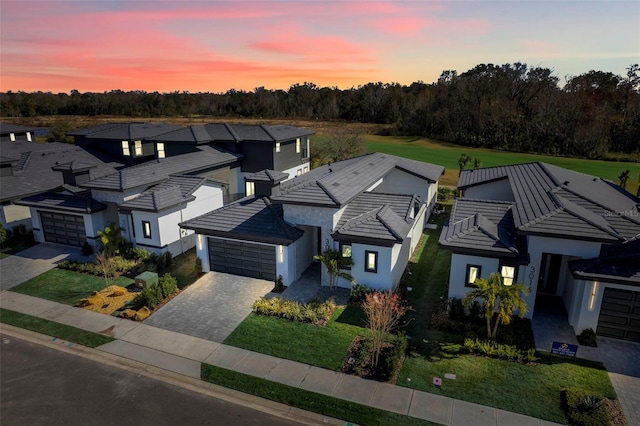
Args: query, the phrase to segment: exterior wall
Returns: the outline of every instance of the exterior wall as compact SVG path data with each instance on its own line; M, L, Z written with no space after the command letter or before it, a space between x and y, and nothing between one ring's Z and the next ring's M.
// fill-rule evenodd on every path
M414 223L409 235L410 237L410 250L409 257L411 256L419 242L426 222L428 218L428 213L431 210L427 208L427 206L423 205L414 219Z
M34 134L30 132L24 132L26 133L18 132L13 132L15 133L10 133L0 136L0 142L10 142L25 141L32 142L35 138Z
M102 231L106 227L108 223L105 216L105 213L101 211L90 215L84 215L85 232L87 237L87 242L96 249L100 249L100 244L99 240L98 231Z
M300 137L300 152L296 153L296 139L280 142L280 152L275 152L275 144L272 146L274 151L273 158L273 164L271 168L275 170L284 171L301 166L303 162L303 154L306 138Z
M93 189L91 189L91 195L94 199L103 203L115 203L119 204L132 198L133 198L142 192L143 189L136 189L123 192L115 191L108 191Z
M300 171L300 174L304 174L310 170L310 164L309 162L305 162L290 168L282 171L289 174L289 176L285 181L293 178L297 176L298 175L298 171ZM306 171L305 173L305 169L306 167Z
M451 266L449 280L449 289L448 298L464 298L471 288L465 286L466 274L466 269L467 265L476 265L481 266L481 278L488 278L491 273L498 272L499 266L499 259L453 253L451 257Z
M202 268L203 272L210 272L210 268L208 248L207 235L197 234L195 238L196 244L195 243L196 249L196 256L200 258L202 262Z
M514 195L512 191L508 178L504 178L504 179L475 186L465 189L464 194L465 198L472 199L490 200L509 201L515 201Z
M353 265L350 272L356 283L365 285L373 289L386 290L391 290L395 288L393 269L393 264L394 266L397 262L401 245L397 244L392 247L384 247L354 243L352 246L352 255ZM377 273L365 271L365 251L373 251L378 253ZM346 280L340 279L338 287L351 288L351 283Z
M13 227L24 225L28 230L32 228L31 211L29 207L10 204L5 204L0 207L0 220L2 225L5 229L12 230Z
M317 241L314 237L317 228L309 226L302 225L298 227L304 231L304 235L287 248L294 250L295 263L292 270L294 271L292 282L299 278L304 271L313 263L314 249L317 245Z
M42 230L42 225L40 221L40 217L36 208L29 207L31 219L32 227L34 237L34 241L41 243L45 242L43 228Z
M420 196L421 201L428 204L430 201L429 192L429 187L431 184L427 181L405 172L397 169L396 168L383 177L383 181L372 190L372 192L382 193L405 194L414 194Z
M253 173L267 169L274 169L275 144L268 142L250 142L242 141L242 151L245 156L242 162L242 171L248 173Z

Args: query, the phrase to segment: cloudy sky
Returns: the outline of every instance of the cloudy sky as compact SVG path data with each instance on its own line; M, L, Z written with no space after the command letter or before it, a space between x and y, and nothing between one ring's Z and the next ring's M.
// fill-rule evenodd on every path
M563 83L566 76L577 75L595 69L623 75L627 66L640 62L640 2L636 1L390 1L232 1L66 1L0 0L0 91L50 91L54 92L123 90L213 92L223 92L230 89L249 90L262 86L268 89L286 89L294 83L312 82L318 85L345 88L378 81L406 84L420 80L431 84L447 68L461 73L481 63L500 64L518 62L551 68Z

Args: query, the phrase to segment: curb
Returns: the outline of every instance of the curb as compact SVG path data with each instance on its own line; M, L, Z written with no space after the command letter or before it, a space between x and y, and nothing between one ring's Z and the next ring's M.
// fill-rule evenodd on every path
M0 324L0 335L12 337L84 358L89 360L137 374L191 391L288 420L307 425L353 425L344 421L293 407L203 381L129 359L48 336L6 324Z

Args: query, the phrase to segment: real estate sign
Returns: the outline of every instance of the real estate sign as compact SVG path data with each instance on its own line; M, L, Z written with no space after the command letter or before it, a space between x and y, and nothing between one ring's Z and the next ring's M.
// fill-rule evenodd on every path
M551 353L557 355L568 356L575 357L577 352L578 346L566 343L553 341L552 346Z

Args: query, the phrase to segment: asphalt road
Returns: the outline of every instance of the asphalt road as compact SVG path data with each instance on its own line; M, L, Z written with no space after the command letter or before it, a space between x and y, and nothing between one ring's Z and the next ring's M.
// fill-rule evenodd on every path
M202 425L298 425L293 422L238 405L187 390L140 375L8 336L1 335L0 347L0 424L5 425Z

